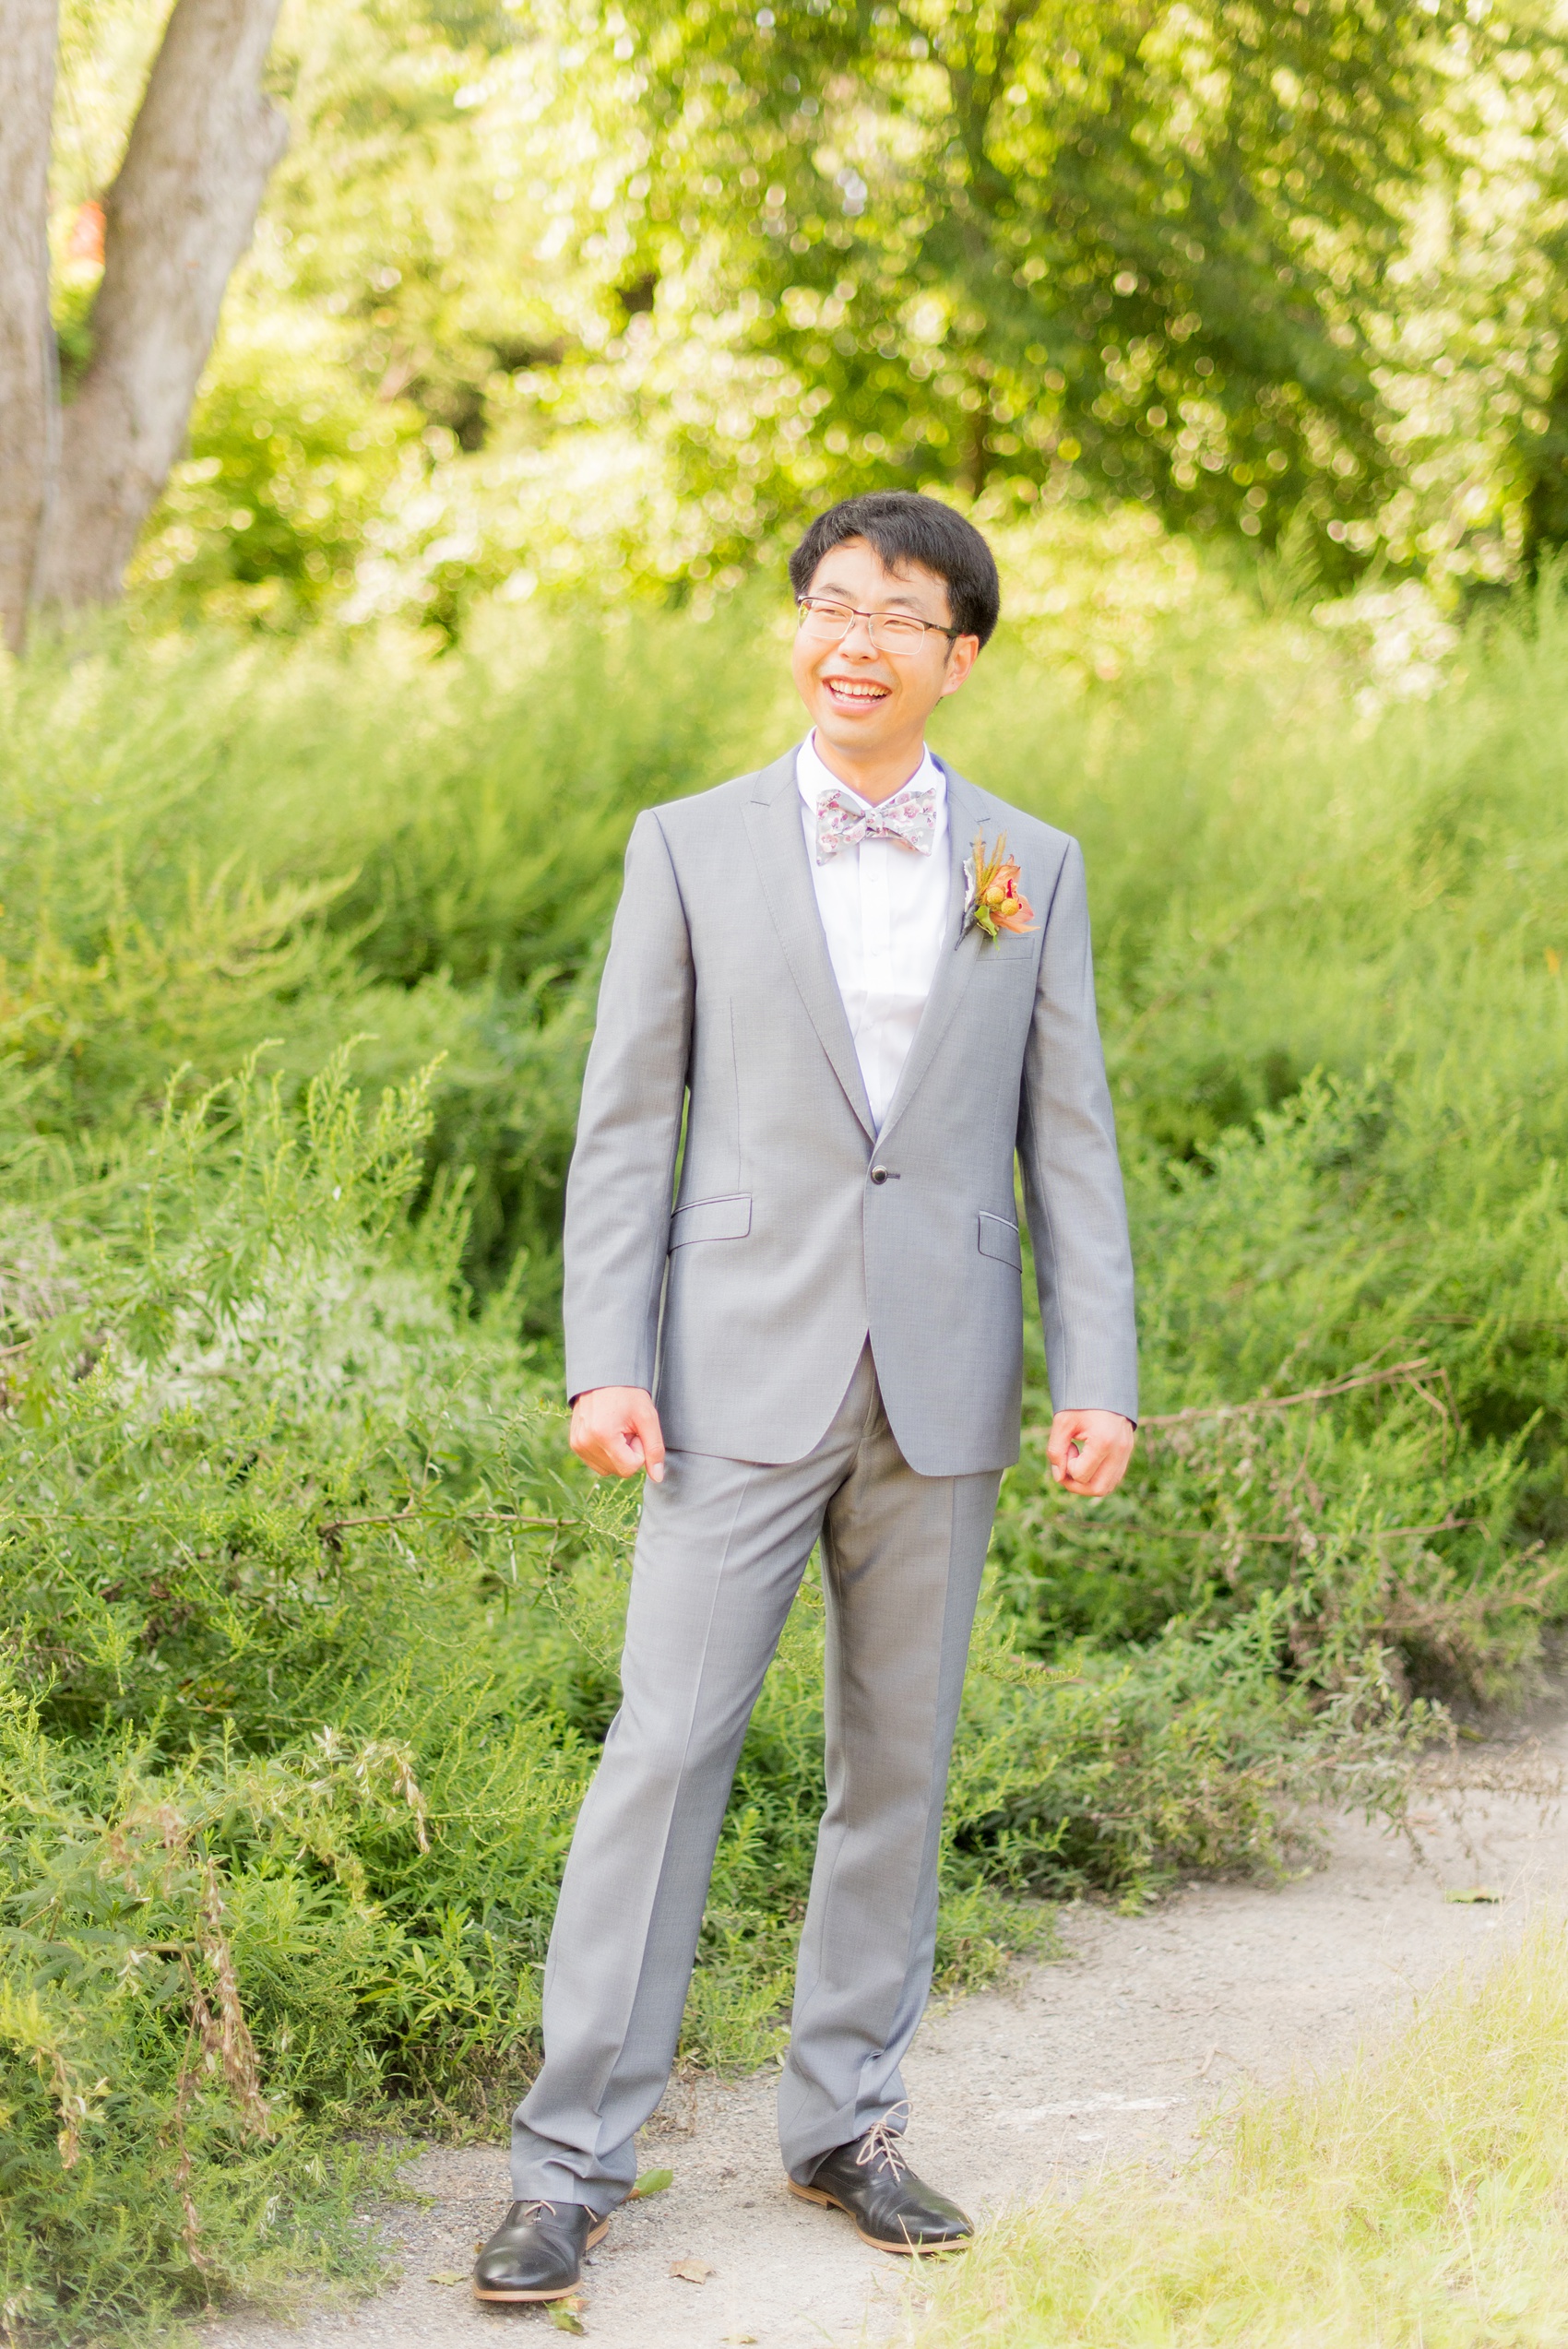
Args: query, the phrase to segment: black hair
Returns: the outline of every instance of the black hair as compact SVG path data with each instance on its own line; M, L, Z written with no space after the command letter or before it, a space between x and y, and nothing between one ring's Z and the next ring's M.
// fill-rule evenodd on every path
M994 630L1000 611L1000 587L994 558L980 531L949 505L933 497L906 491L872 492L839 503L815 517L790 558L790 577L796 598L805 594L822 560L836 547L852 539L864 539L889 571L916 564L943 580L947 588L953 627L960 634L976 635L983 647Z

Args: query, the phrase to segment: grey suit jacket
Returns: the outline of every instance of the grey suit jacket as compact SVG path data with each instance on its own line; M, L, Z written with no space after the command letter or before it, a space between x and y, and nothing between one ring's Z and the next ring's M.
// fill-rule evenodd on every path
M587 1073L566 1201L564 1310L568 1394L612 1384L654 1389L669 1447L770 1464L803 1458L826 1432L869 1335L890 1427L912 1468L935 1477L999 1469L1017 1459L1022 1369L1021 1252L1013 1169L1020 1163L1054 1405L1137 1413L1133 1280L1123 1197L1097 1022L1083 860L1074 839L978 790L947 765L951 889L948 937L915 1040L880 1134L876 1133L814 899L791 752L759 772L639 815L632 834ZM989 848L1004 830L1039 927L1029 935L963 933L964 860L980 832Z

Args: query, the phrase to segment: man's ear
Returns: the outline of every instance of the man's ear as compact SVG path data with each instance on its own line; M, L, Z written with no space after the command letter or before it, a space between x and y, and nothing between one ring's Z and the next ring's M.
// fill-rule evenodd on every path
M980 639L976 635L967 635L956 638L951 646L946 671L939 697L944 697L956 692L966 681L980 650Z

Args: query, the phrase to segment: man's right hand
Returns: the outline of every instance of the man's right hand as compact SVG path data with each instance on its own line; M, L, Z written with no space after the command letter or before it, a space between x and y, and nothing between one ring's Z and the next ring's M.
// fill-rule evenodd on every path
M573 1400L569 1439L572 1451L597 1473L627 1478L644 1468L654 1482L663 1481L665 1449L659 1420L649 1392L621 1385L582 1392Z

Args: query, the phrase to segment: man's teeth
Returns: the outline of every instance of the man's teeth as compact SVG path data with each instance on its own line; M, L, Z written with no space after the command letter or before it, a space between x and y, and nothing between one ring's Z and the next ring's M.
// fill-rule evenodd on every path
M881 686L851 684L836 679L827 681L829 690L838 696L870 702L885 698L888 689Z

